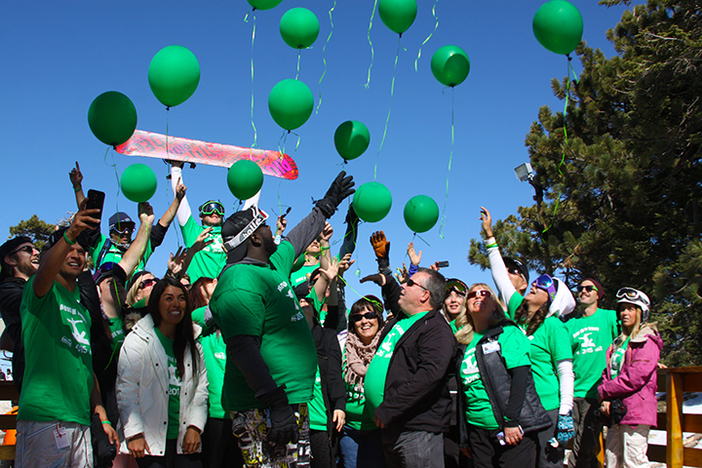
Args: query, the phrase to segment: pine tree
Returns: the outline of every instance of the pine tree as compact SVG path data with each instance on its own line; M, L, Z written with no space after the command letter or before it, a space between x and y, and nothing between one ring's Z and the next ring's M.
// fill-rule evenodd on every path
M618 54L611 58L583 43L575 50L584 68L577 81L553 80L553 93L562 100L569 96L567 114L540 107L537 122L533 123L525 141L536 176L535 185L543 190L544 202L518 209L518 215L495 223L495 232L504 253L522 256L534 270L559 274L571 287L586 276L598 277L609 292L607 306L614 307L614 291L623 286L632 286L652 295L654 318L659 320L670 364L702 364L698 327L685 324L702 322L702 299L697 294L697 287L702 281L702 268L694 270L702 261L700 205L702 200L702 2L693 0L649 0L647 5L637 5L625 12L616 27L607 33ZM468 260L485 267L484 248L473 239ZM615 0L603 4L623 3Z
M56 229L56 225L51 224L39 219L37 215L35 214L27 220L22 220L15 226L11 226L9 229L11 237L22 235L26 236L32 239L34 244L37 249L41 249L51 235Z

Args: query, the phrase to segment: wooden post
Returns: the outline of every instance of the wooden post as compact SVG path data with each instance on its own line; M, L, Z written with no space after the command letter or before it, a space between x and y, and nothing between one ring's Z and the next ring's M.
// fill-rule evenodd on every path
M682 419L683 415L682 411L683 395L683 375L678 373L670 372L667 376L667 404L666 408L667 416L667 448L666 463L669 468L682 468L684 459L683 451L682 432Z

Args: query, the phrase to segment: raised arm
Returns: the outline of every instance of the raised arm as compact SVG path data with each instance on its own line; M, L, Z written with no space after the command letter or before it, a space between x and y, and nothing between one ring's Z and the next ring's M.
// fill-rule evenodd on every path
M169 160L171 167L171 184L174 194L178 194L178 185L183 184L182 173L183 162ZM179 205L176 214L178 222L181 226L185 225L191 216L191 210L185 194L184 192Z
M79 162L75 161L76 167L72 169L69 173L69 178L72 184L75 193L76 203L78 208L80 208L82 201L86 198L83 191L82 186L83 176L78 163Z
M341 258L350 253L352 254L355 250L358 232L358 225L360 220L353 207L353 204L350 204L345 221L347 225L342 244L339 251L338 258Z
M174 198L171 204L167 210L159 220L159 224L167 229L169 227L176 215L181 203L185 196L187 188L182 182L182 178L180 176L175 184L174 193Z
M128 278L130 276L138 265L144 252L155 217L153 213L153 209L148 202L143 202L138 205L140 225L137 235L127 251L123 255L119 263Z
M488 256L492 277L505 304L507 304L513 295L517 291L510 279L504 262L494 237L491 225L492 221L490 213L486 208L481 207L481 215L480 217L485 238L484 242L488 252Z

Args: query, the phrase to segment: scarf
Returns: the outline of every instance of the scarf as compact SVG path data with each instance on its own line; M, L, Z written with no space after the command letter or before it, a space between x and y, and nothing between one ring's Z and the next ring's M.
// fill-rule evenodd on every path
M379 331L368 345L364 345L359 336L352 332L348 332L345 349L346 353L346 357L343 372L344 381L359 392L363 392L364 379L369 365L378 347L381 333Z

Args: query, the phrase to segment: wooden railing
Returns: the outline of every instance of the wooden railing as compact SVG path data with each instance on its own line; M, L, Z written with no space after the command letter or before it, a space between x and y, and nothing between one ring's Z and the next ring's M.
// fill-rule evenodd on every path
M658 429L667 431L666 446L649 445L648 456L651 461L664 462L668 468L682 468L683 466L702 467L702 449L683 447L683 432L702 433L702 414L683 414L683 398L685 392L702 392L702 367L661 368L658 372L658 392L666 392L666 412L658 412Z

